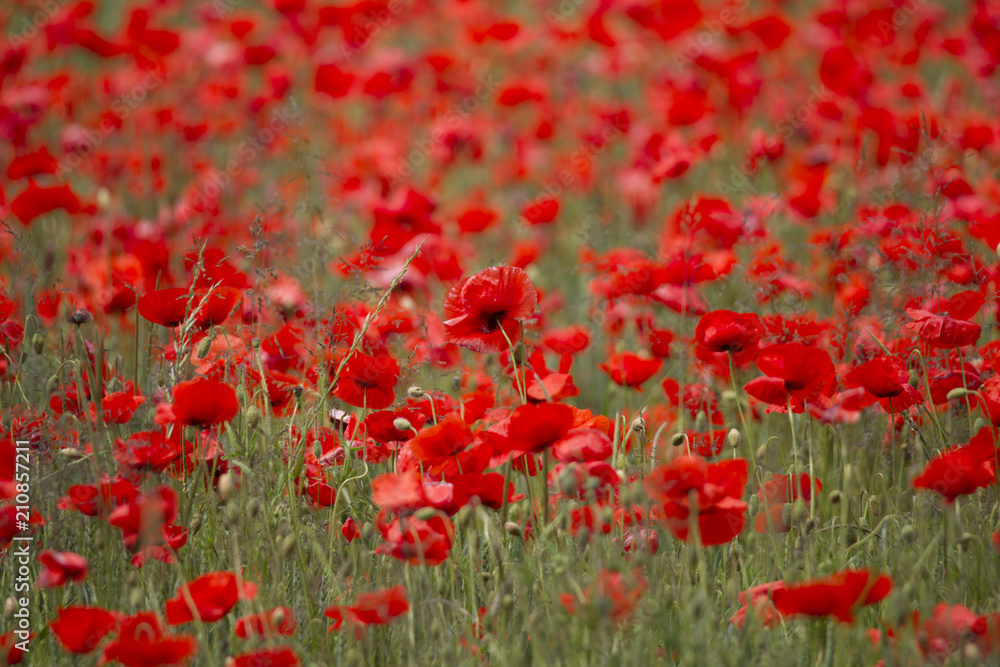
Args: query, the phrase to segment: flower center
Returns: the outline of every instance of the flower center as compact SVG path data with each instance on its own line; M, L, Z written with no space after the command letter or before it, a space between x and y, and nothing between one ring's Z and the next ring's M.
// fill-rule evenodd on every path
M483 318L486 323L483 328L485 333L492 333L499 329L503 320L506 315L506 311L504 310L493 313L484 313Z

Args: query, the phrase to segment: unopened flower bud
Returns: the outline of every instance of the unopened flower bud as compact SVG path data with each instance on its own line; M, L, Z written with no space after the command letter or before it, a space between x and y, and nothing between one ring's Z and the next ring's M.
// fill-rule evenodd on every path
M212 342L212 338L207 336L201 340L197 348L196 354L198 359L204 359L208 354L210 350Z
M230 471L220 476L218 483L218 488L220 496L224 501L228 501L234 498L238 489L234 475Z
M728 433L727 437L729 444L732 448L737 448L741 444L742 438L741 434L736 428L732 428Z
M260 409L256 405L252 405L247 408L246 417L249 428L256 429L260 423L262 416Z
M287 559L295 548L296 544L296 539L294 534L288 534L282 541L279 548L280 554L283 559Z
M909 372L908 383L911 387L916 388L919 386L920 379L918 375L912 368Z
M629 430L644 438L646 434L646 422L643 417L639 416L634 419L631 423Z
M393 420L393 426L396 430L401 431L409 431L413 430L412 424L407 418L400 417Z
M834 490L829 496L829 502L833 505L838 505L842 502L843 496L840 490Z
M948 392L946 395L946 400L953 400L963 398L973 393L964 387L956 387Z
M513 347L511 355L514 365L520 366L524 364L526 357L526 351L523 343L519 342Z
M67 321L72 324L79 326L88 323L93 319L91 315L88 311L80 309L75 311L67 316Z
M32 338L32 349L36 355L41 355L44 350L44 346L45 342L44 338L39 334L35 333Z
M504 527L506 532L513 537L519 538L523 537L523 531L521 527L518 523L511 521L506 522Z
M414 515L418 520L427 521L434 517L437 513L437 510L433 507L425 506L417 510Z
M683 446L687 440L687 435L683 433L676 433L672 438L671 442L672 446L677 447Z
M408 388L407 393L409 397L413 399L417 399L421 398L427 394L422 387L418 385L413 385Z

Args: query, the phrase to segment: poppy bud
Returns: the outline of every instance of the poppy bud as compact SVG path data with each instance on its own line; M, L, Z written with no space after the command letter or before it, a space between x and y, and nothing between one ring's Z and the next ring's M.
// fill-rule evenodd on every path
M257 498L253 498L248 505L248 513L251 519L255 519L259 517L262 513L263 509L261 501Z
M511 354L513 362L516 366L521 366L525 363L526 353L523 343L518 342L514 347Z
M242 514L239 504L234 501L228 501L225 506L225 519L228 526L237 526Z
M755 453L755 458L759 460L764 460L767 456L767 445L766 443L758 447Z
M437 513L437 510L433 507L425 506L417 510L414 515L418 520L427 521L434 517Z
M829 496L829 502L833 505L839 505L843 498L842 493L838 490L834 490Z
M963 656L968 662L975 663L980 661L982 656L981 651L975 643L966 643L963 649Z
M514 606L514 600L513 596L509 594L505 594L501 600L501 606L504 611L510 611Z
M256 429L260 423L262 415L259 409L255 406L251 405L247 410L247 424L252 429Z
M218 483L218 488L220 496L224 501L228 501L235 497L237 490L237 485L234 476L230 471L220 476Z
M977 433L987 425L987 422L981 417L977 417L973 424L972 432Z
M741 444L742 438L741 433L737 429L733 428L728 432L727 438L730 446L735 449Z
M948 392L946 395L946 400L953 400L963 398L967 396L972 393L967 389L963 387L956 387Z
M967 548L974 538L973 534L968 532L964 532L958 539L958 546L964 549Z
M83 457L85 455L78 449L69 447L58 449L59 455L64 458L71 460L77 460Z
M644 438L646 434L646 420L640 416L635 418L632 422L629 430Z
M422 387L418 385L413 385L408 388L407 393L409 397L413 399L417 399L421 398L427 394Z
M289 534L282 541L279 548L280 554L283 559L287 559L289 557L296 545L296 539L294 534Z
M286 613L282 607L278 607L273 610L271 617L271 621L274 627L278 627L282 624L286 617Z
M507 534L513 537L522 538L523 536L523 531L520 525L511 521L505 522L505 530Z
M736 393L730 389L731 390L726 390L721 393L720 398L723 404L728 405L732 405L736 403L738 399Z
M706 430L708 421L707 413L703 409L696 414L695 420L695 430L699 432Z
M920 379L918 375L912 368L909 372L908 383L911 387L916 388L919 386Z
M36 355L41 355L44 350L44 339L39 333L35 333L32 338L32 349Z
M683 446L687 440L687 435L683 433L676 433L672 438L671 442L672 446L677 447Z
M362 536L364 540L371 540L374 535L375 529L374 525L370 522L366 522L362 528Z
M107 188L101 186L96 193L96 204L101 211L107 211L111 205L111 195Z
M4 618L8 619L12 618L15 610L15 603L13 597L8 597L5 601L4 605L3 614Z
M452 387L453 391L459 391L461 388L462 381L460 376L457 375L452 377Z
M408 419L401 417L394 419L393 426L396 430L401 431L409 431L413 430L412 425Z
M189 530L192 535L196 534L200 529L202 525L202 518L200 514L195 514L192 518L189 525Z
M212 338L207 336L201 340L198 346L196 354L197 354L197 358L202 359L206 357L210 350L212 342Z
M142 588L138 587L132 587L129 592L129 603L135 608L142 608L145 601L145 594Z
M59 387L59 381L57 375L52 375L48 380L46 386L46 390L49 395L55 394Z
M785 503L782 508L781 519L783 524L787 526L793 524L793 505L789 503Z

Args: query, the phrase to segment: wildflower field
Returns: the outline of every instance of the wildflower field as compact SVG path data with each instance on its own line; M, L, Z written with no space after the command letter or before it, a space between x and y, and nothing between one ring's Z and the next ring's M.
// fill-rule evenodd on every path
M4 0L0 19L0 663L43 665L373 666L384 665L944 665L1000 663L1000 118L1000 3L995 0L530 0L516 3L479 0Z

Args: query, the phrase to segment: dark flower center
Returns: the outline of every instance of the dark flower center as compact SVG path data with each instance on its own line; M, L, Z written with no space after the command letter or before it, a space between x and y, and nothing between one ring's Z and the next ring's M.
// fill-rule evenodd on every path
M492 333L501 327L501 324L506 315L506 311L505 310L493 313L483 313L483 319L485 320L485 324L483 327L484 333Z

